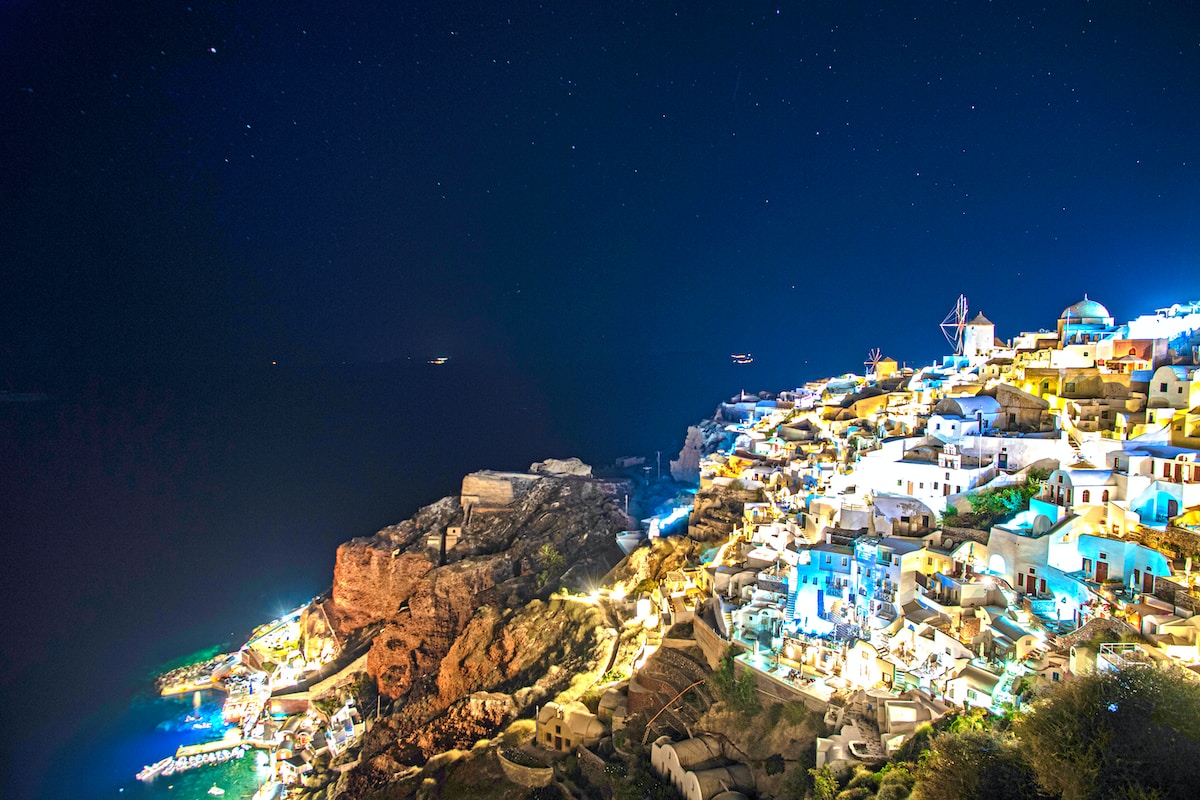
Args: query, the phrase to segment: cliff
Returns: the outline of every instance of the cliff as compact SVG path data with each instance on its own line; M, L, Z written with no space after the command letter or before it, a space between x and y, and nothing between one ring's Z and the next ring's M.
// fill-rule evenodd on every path
M685 442L677 458L670 461L670 473L675 480L685 483L695 484L699 482L701 459L727 446L731 436L718 420L703 420L697 424L688 427Z
M376 630L366 665L382 697L392 700L392 712L376 723L364 741L362 763L339 781L337 796L359 797L384 787L409 765L420 764L434 754L456 747L469 747L536 703L549 699L579 675L602 673L617 641L617 626L599 607L578 600L546 599L560 585L580 590L595 587L621 558L614 536L630 524L622 509L626 485L590 478L580 466L563 470L558 463L540 474L481 472L466 477L461 496L445 498L420 510L411 519L338 547L331 596L307 615L314 633L327 621L343 642Z

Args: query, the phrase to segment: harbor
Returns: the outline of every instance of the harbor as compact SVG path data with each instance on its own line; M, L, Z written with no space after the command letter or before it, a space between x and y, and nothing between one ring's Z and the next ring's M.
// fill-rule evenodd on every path
M159 696L170 701L183 700L191 693L193 709L173 724L181 736L207 732L220 738L178 743L174 753L144 767L135 777L143 784L175 780L201 768L229 767L244 760L253 765L244 770L219 770L207 793L218 797L227 791L220 783L233 773L254 781L255 797L265 799L286 796L286 787L300 784L318 758L332 761L357 744L365 729L350 680L364 658L357 645L342 649L330 638L303 635L302 619L312 605L307 604L257 628L235 653L222 653L167 671L154 682ZM244 759L251 752L258 753L253 759Z

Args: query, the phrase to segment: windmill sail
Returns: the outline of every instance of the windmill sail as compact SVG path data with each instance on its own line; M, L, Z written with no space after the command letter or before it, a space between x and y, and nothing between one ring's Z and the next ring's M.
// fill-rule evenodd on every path
M954 307L940 325L942 331L948 342L953 348L953 355L961 355L963 352L965 327L967 322L968 305L966 295L960 295Z

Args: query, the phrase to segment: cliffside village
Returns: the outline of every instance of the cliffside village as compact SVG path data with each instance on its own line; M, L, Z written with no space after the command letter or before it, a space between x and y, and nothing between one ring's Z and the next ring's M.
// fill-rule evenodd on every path
M731 528L728 541L700 568L679 572L656 592L665 623L689 620L710 661L730 643L738 652L738 669L754 673L760 693L803 701L826 716L835 735L818 741L817 766L883 760L919 726L956 708L981 707L999 712L1039 682L1058 682L1069 674L1155 662L1200 672L1200 597L1195 588L1200 542L1200 302L1173 306L1118 325L1103 305L1086 297L1062 311L1054 329L1026 332L1002 342L989 318L962 314L949 337L956 351L936 365L912 370L876 353L865 376L845 375L774 395L740 395L723 404L708 436L725 435L727 446L699 460L699 487L688 525ZM653 764L687 797L699 800L746 785L715 738L672 742L664 736L654 747ZM624 698L606 700L616 728L644 690L636 673ZM998 499L1000 514L978 510L988 495ZM731 496L740 501L741 517L729 514Z
M1200 566L1200 302L1175 305L1118 325L1103 305L1086 297L1062 311L1055 327L999 340L992 321L960 304L948 330L953 352L931 367L907 368L874 352L864 376L844 375L773 395L740 395L721 405L715 420L693 429L672 473L699 486L690 506L670 508L615 538L624 552L687 526L690 540L711 544L701 560L639 585L633 577L582 596L562 588L550 603L608 604L628 626L649 630L628 679L604 683L594 710L577 700L536 704L532 736L535 746L604 765L594 746L639 719L653 768L690 800L733 800L765 789L725 738L700 733L678 742L663 731L690 731L714 694L706 682L731 648L736 675L750 675L768 702L799 701L822 717L831 735L817 739L816 767L881 763L922 726L956 709L976 707L996 712L1021 704L1034 687L1080 673L1154 663L1200 677L1200 599L1193 570ZM571 486L591 486L591 468L574 459L535 463L528 473L481 472L465 476L460 497L429 506L413 521L341 547L332 597L261 627L239 654L167 675L165 694L222 684L229 694L224 718L237 725L216 747L264 750L262 797L301 796L323 754L337 775L360 764L355 752L368 728L346 683L369 668L367 650L383 617L351 576L382 587L380 607L437 612L432 588L415 603L416 575L463 575L466 607L496 579L489 560L462 560L481 548L482 531L518 531L526 518L546 527ZM505 776L523 786L545 786L556 777L552 767L497 753ZM142 772L144 778L194 765L183 749ZM338 641L326 605L362 634L353 642ZM586 497L619 502L616 483ZM618 663L623 641L614 630L610 666ZM586 531L602 527L604 518L578 515ZM512 556L507 534L495 536L503 560ZM391 534L411 539L413 551L402 553ZM685 700L692 690L706 698L693 709Z

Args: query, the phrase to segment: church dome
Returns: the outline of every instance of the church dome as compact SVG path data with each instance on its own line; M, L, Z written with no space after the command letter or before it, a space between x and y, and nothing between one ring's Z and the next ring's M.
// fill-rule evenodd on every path
M1060 315L1060 319L1067 320L1102 319L1111 317L1107 308L1098 302L1090 300L1085 294L1084 299L1066 308Z

